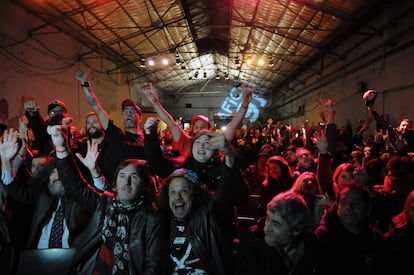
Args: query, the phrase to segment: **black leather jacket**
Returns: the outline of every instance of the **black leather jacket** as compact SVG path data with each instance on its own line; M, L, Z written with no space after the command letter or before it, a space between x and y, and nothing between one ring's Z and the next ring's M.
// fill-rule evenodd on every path
M186 220L186 227L187 237L192 246L193 251L200 259L207 270L208 274L224 275L233 273L233 247L226 234L225 230L224 219L229 219L228 214L231 210L233 206L231 199L232 189L236 187L240 182L233 180L237 169L225 168L221 172L222 178L216 193L208 204L200 206L192 210L192 212ZM170 239L171 245L175 238L176 227L177 221L174 217L171 217L171 234Z
M104 222L106 210L111 204L113 198L107 195L98 194L88 188L76 169L72 156L57 160L57 166L59 173L63 176L65 188L76 200L82 203L84 207L93 213L92 219L80 237L71 270L71 274L91 274L95 265L96 258L102 243L102 229ZM129 251L130 257L129 270L129 274L165 274L168 267L165 263L169 257L168 228L168 223L159 212L154 209L148 200L135 214L130 222L130 232Z
M10 185L3 185L8 195L12 197L16 200L26 204L34 205L34 211L30 228L30 232L26 247L29 248L36 248L44 226L49 222L53 212L55 211L58 199L50 194L47 187L48 178L41 182L35 182L30 184L26 181L30 180L26 177L21 177L20 172L18 175ZM73 247L76 239L88 223L91 215L79 204L75 201L65 196L62 198L65 202L64 214L66 223L69 231L69 246ZM48 165L52 165L49 169L45 167L44 177L49 177L47 171L51 170L53 166L53 164Z

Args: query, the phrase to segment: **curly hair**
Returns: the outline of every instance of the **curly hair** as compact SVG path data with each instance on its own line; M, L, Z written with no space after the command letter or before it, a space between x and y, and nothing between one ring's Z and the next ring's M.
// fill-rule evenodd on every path
M193 210L203 206L207 204L211 200L211 196L208 190L202 187L198 180L198 175L193 171L189 169L181 168L171 173L167 178L165 184L161 190L158 200L160 209L172 215L172 212L169 206L169 186L173 179L178 178L184 178L191 184L189 185L191 193L193 206L192 207Z

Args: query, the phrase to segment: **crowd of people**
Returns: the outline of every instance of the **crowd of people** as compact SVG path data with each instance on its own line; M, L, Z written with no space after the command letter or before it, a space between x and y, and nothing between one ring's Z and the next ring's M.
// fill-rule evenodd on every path
M307 120L301 128L268 119L263 127L241 127L254 91L254 86L242 85L242 103L224 131L215 130L208 117L200 114L192 119L190 128L187 132L162 105L152 84L143 92L159 116L147 119L141 128L142 110L131 98L122 102L123 128L116 126L100 102L86 73L79 71L76 75L92 110L85 116L85 129L81 130L74 125L65 103L55 98L47 107L47 116L43 117L36 102L32 100L24 103L25 113L19 120L19 129L3 127L0 142L1 174L0 197L0 252L28 249L71 248L77 250L70 265L70 274L287 274L293 275L316 274L378 274L401 273L409 269L410 249L414 242L414 133L412 120L404 117L395 128L375 111L376 92L370 89L363 97L371 119L361 123L354 132L350 124L337 128L333 100L321 101L323 123L311 126ZM367 129L371 120L376 122L375 134L370 134ZM161 133L158 126L160 119L168 125L167 130ZM162 150L168 145L172 150Z

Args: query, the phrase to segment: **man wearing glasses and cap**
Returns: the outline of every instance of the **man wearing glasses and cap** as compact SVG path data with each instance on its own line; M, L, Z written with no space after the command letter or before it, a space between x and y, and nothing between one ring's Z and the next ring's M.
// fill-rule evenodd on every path
M58 99L54 99L49 103L47 107L48 115L46 120L40 115L39 111L39 107L34 99L24 102L25 114L29 122L29 127L33 132L35 139L31 149L38 149L40 154L40 155L47 156L53 151L53 147L51 143L50 138L46 130L48 125L52 125L61 124L70 126L70 141L72 146L76 146L77 140L82 134L76 127L72 125L72 119L67 112L67 108L64 102Z

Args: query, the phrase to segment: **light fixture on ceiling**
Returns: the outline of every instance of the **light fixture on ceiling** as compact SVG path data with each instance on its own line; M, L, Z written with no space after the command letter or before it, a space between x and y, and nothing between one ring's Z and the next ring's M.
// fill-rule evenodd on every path
M194 79L195 77L197 80L199 73L198 71L195 71L194 75Z
M220 75L218 70L216 70L216 75L215 76L216 80L219 80L220 79Z
M269 67L273 67L274 66L274 62L272 57L269 57L268 65Z
M260 58L257 62L257 63L259 66L263 66L265 63L264 59L262 58Z
M141 68L145 68L146 62L145 58L141 58L140 65Z
M235 62L236 67L240 67L241 66L239 57L236 57Z
M246 59L246 63L249 65L252 64L253 60L254 59L250 56L249 55Z
M163 57L161 61L164 66L166 66L170 63L169 62L168 58L164 57Z
M145 68L148 70L156 70L165 69L165 68L175 64L174 61L174 54L168 53L164 53L164 54L152 56L148 57L144 59L142 57L141 62L145 60Z
M176 64L180 64L181 63L181 59L178 52L176 52L175 57Z
M207 72L205 70L203 73L203 78L206 79L207 77Z
M227 81L229 78L229 74L226 72L222 73L224 74L224 77Z

